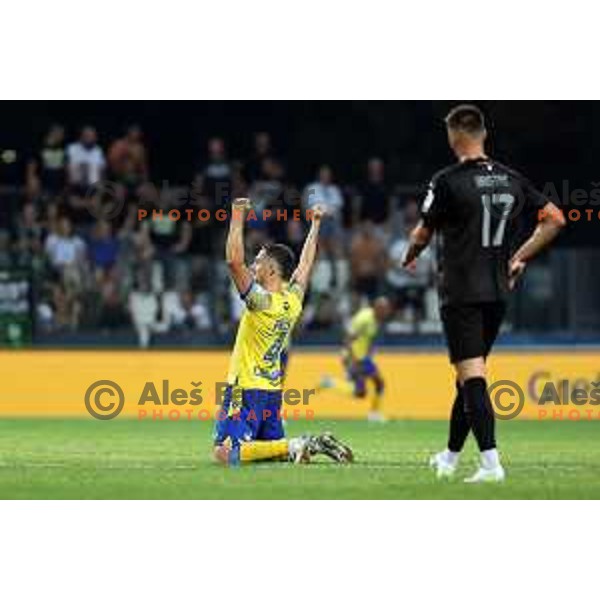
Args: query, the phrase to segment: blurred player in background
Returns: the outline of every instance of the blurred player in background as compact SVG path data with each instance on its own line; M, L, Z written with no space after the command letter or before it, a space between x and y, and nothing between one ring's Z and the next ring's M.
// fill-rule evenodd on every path
M451 360L456 372L456 395L451 414L448 447L430 460L439 478L453 475L467 436L471 430L479 446L481 461L479 470L465 482L503 481L505 475L496 447L494 411L487 390L486 361L499 331L506 309L507 296L529 261L554 239L565 222L558 208L548 201L521 175L489 158L485 153L486 129L482 112L473 105L462 105L453 109L446 118L448 141L459 162L437 173L432 180L421 210L421 220L411 234L411 242L404 260L405 268L414 269L416 259L436 233L438 240L439 291L442 322ZM523 209L532 216L537 211L539 222L531 237L511 256L512 241L516 228L516 219Z
M241 318L230 364L227 389L224 395L221 418L217 419L214 441L214 456L217 461L228 465L263 460L290 460L297 463L309 461L315 454L323 454L338 462L350 462L353 458L351 450L328 433L317 436L305 436L289 439L285 437L282 419L282 392L288 348L293 329L302 311L302 304L317 250L318 235L323 212L321 207L314 207L311 225L297 267L292 250L281 244L268 244L261 249L250 268L246 267L243 234L246 209L250 206L248 198L237 198L233 204L229 232L226 244L226 258L231 277L246 306Z
M358 399L364 399L368 393L368 382L373 383L373 389L368 417L370 421L385 421L384 417L381 411L381 403L385 387L384 381L373 357L374 343L381 325L391 316L391 304L386 297L379 297L370 305L362 308L352 317L345 340L342 357L346 375L345 379L337 378L327 375L322 378L319 387L323 389L334 389L349 394Z

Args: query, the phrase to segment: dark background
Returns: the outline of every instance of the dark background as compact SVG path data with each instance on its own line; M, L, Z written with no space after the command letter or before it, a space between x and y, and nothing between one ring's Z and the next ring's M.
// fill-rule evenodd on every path
M73 139L82 125L91 124L98 128L101 144L105 145L121 133L127 124L138 123L143 127L149 146L152 178L158 183L164 180L179 184L189 184L196 166L203 162L207 138L216 135L225 137L232 158L241 158L250 153L253 132L263 130L271 132L277 149L286 157L291 178L299 183L310 181L317 166L324 161L332 164L341 182L360 179L368 156L378 155L386 159L388 178L399 183L424 184L435 171L453 160L446 143L443 119L449 108L458 101L23 101L2 102L0 114L1 147L13 147L24 151L37 147L50 122L60 122L66 126L69 139ZM600 136L600 102L528 101L474 101L486 111L490 136L489 151L495 158L525 173L541 189L551 181L560 193L563 180L568 180L570 189L581 188L589 192L594 181L600 182L600 171L595 163ZM593 222L572 223L561 240L561 245L582 246L600 245L598 230L600 221L596 216Z

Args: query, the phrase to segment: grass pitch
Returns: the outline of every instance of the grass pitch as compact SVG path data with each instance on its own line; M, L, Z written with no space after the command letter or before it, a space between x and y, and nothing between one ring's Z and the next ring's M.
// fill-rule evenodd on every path
M121 419L105 422L89 420L38 420L14 419L0 421L0 497L18 499L358 499L592 498L600 499L600 422L502 422L498 424L498 435L508 478L505 483L470 486L461 482L476 467L477 454L473 442L469 441L456 481L437 482L426 464L431 453L444 447L448 425L444 422L400 421L378 424L355 421L319 422L293 422L287 425L289 435L330 430L353 447L357 462L352 465L336 465L323 458L312 464L297 466L285 463L259 463L231 469L216 466L210 461L211 425L203 422L149 422Z

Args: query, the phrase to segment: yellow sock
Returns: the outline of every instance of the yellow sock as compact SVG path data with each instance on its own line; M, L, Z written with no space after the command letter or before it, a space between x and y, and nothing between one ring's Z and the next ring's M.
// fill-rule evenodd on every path
M284 438L279 440L269 441L261 441L243 442L240 446L240 462L250 462L278 458L288 458L288 440Z
M375 394L372 395L371 400L371 411L375 412L379 412L380 411L381 403L381 395L375 393Z

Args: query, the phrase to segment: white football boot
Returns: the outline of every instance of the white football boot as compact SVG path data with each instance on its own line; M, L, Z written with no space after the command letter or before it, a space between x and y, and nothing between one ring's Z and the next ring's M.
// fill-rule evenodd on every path
M451 462L447 460L447 450L445 450L436 454L430 458L429 465L436 470L436 475L438 479L445 479L450 478L454 475L458 460Z
M310 462L311 458L318 454L324 455L339 463L350 463L354 461L353 453L350 447L336 439L331 433L328 432L317 436L311 435L305 435L295 438L290 439L288 443L288 456L290 461L298 464Z
M497 482L502 482L505 478L505 472L503 467L499 464L494 467L488 468L481 466L473 476L464 479L464 483L474 483Z

